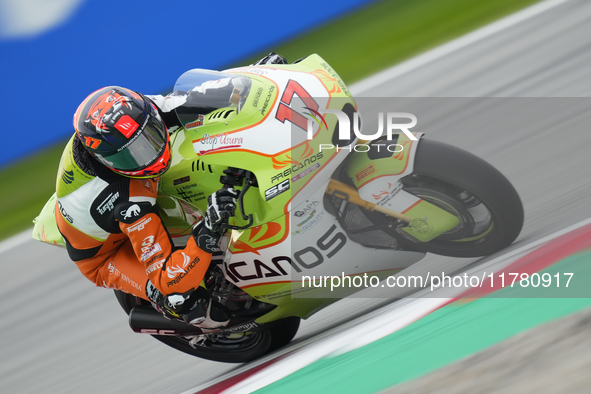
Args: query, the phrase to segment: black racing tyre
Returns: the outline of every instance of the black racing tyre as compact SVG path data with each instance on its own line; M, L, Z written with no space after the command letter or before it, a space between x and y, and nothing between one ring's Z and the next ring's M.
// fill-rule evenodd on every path
M208 339L194 349L188 342L192 339L181 336L151 335L157 340L171 347L183 352L197 357L214 361L230 363L240 363L254 360L283 346L290 342L297 332L301 319L297 317L289 317L277 321L267 329L244 333L238 333L227 336L218 336L215 341ZM151 305L147 301L127 293L115 290L116 297L122 307L127 314L137 305Z
M460 224L455 228L426 243L416 243L408 242L412 248L441 255L457 257L479 257L494 253L510 245L518 236L523 226L524 214L521 200L515 189L503 174L479 157L451 145L423 138L418 144L414 164L413 174L403 179L404 189L456 215L460 220Z

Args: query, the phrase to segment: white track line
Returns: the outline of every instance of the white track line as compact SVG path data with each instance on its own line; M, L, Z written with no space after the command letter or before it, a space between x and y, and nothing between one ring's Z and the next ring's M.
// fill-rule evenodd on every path
M591 218L589 218L566 228L555 232L549 235L509 251L508 252L489 261L485 262L454 276L462 276L465 272L469 277L476 276L480 276L480 272L497 272L505 268L510 264L529 252L538 247L555 239L587 225L591 224ZM363 336L359 336L341 346L337 351L333 352L332 356L341 354L369 344L381 338L386 335L378 337L368 335ZM445 299L453 299L465 292L469 288L459 288L455 289L451 289L445 293L441 293ZM407 297L413 299L428 296L431 291L426 289ZM377 334L379 331L373 331Z
M461 49L476 42L495 34L569 1L571 0L545 0L483 27L449 42L406 61L369 77L361 81L350 86L350 90L354 96L365 92L381 85L386 81L396 78Z
M349 328L324 338L312 346L299 348L291 354L222 392L224 394L250 393L282 379L314 362L326 357L336 356L366 345L393 333L409 325L444 305L466 290L461 289L438 289L434 291L424 289L401 301L388 305L345 324ZM487 271L497 271L505 267L523 254L547 242L591 223L590 218L515 249L482 265L466 271L470 275L487 267L495 266ZM202 390L212 385L200 387Z

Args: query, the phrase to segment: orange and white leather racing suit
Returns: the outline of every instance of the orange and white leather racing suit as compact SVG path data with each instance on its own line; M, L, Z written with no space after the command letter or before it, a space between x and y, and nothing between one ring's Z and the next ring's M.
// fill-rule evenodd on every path
M146 284L149 278L153 285L165 295L187 292L199 286L211 261L211 254L199 248L192 236L188 239L185 249L175 250L171 239L160 218L156 204L158 179L134 179L120 176L95 161L83 147L78 138L74 135L65 148L60 164L57 180L57 195L56 218L59 229L65 240L69 255L84 275L98 286L116 289L147 299ZM125 218L124 222L115 218Z

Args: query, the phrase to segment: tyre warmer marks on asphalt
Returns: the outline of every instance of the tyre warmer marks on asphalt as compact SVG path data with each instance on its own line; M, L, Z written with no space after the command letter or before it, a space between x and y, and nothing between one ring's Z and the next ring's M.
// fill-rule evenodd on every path
M264 382L256 383L258 374L264 375L267 364L257 367L257 371L240 379L241 383L233 379L233 386L212 386L207 393L249 392L260 388L261 393L274 393L305 390L311 393L338 392L373 393L420 376L484 349L521 332L591 306L590 292L587 285L591 272L591 225L587 225L547 242L496 273L494 283L490 279L480 288L471 289L448 301L444 301L432 313L397 331L365 346L331 357L325 357L310 364L285 377L272 381L268 376L260 376ZM570 289L554 287L510 287L511 280L506 279L504 289L498 277L501 273L531 273L547 273L552 276L574 272ZM567 278L562 278L564 287ZM246 385L247 380L254 384Z

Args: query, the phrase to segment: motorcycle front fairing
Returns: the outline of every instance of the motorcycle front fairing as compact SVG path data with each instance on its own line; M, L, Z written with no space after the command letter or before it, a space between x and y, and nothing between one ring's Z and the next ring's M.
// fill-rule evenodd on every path
M316 124L311 141L304 130L293 128L298 114L308 112L307 105L317 105L318 110L355 108L355 103L343 82L322 58L314 54L296 65L278 65L237 68L220 73L201 70L192 70L182 75L174 91L191 92L197 87L207 96L218 89L227 93L235 78L248 79L250 83L242 81L249 90L239 90L240 100L223 102L224 106L182 105L176 112L184 128L172 137L173 166L162 178L160 189L162 193L184 200L201 211L205 210L207 196L221 188L220 178L229 167L248 170L254 174L256 180L244 197L245 212L238 212L231 224L243 226L242 214L253 214L254 222L250 228L231 233L223 264L226 279L258 300L280 306L260 318L256 322L268 322L286 316L307 317L317 310L358 289L352 289L346 294L322 294L317 289L296 302L292 300L293 291L302 294L311 290L301 288L301 276L306 274L317 275L335 272L356 275L371 271L383 276L392 275L421 259L425 253L387 250L365 247L350 240L333 216L326 212L323 206L323 196L333 174L349 155L347 150L328 149L320 150L319 145L333 143L337 122L336 117L326 117L326 127L321 130ZM308 243L314 245L321 238L346 240L338 250L315 248L326 254L321 265L318 261L311 263L302 254ZM294 216L293 212L302 210L310 204L316 204L314 217L304 223L305 218Z
M295 65L248 67L229 70L222 73L200 70L192 70L184 74L175 86L175 90L180 92L203 91L206 97L216 91L212 86L222 86L221 90L226 90L230 84L249 86L243 90L235 88L241 99L227 103L225 107L207 107L184 104L177 109L178 118L185 127L172 135L172 166L162 178L160 190L163 194L179 197L202 211L206 209L208 195L221 188L220 178L228 167L250 170L256 179L250 190L244 197L244 205L254 217L253 226L267 223L291 211L290 199L305 187L317 189L323 186L337 167L347 156L347 151L320 151L313 149L305 133L299 133L296 141L294 137L289 116L281 119L277 110L294 104L293 80L306 87L307 94L319 98L321 106L330 107L332 96L338 96L355 105L348 92L330 93L331 87L338 80L323 68L326 63L316 54ZM292 181L290 174L306 170L311 166L321 169L296 182ZM242 218L242 212L238 212L230 224L240 226L247 224ZM332 139L325 133L316 133L314 142L321 138ZM337 120L331 120L328 126L333 128Z

